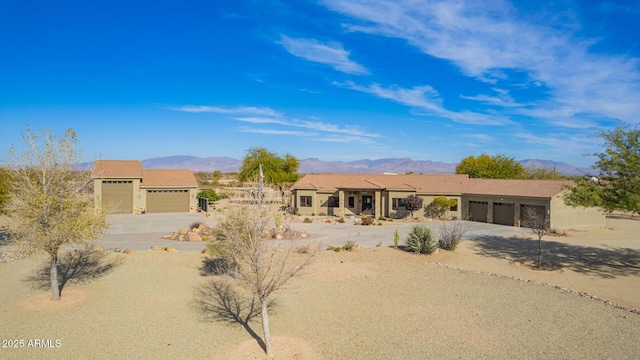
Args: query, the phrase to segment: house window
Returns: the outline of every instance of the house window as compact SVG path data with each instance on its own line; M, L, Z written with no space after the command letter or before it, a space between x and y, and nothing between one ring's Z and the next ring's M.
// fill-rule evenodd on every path
M449 210L454 212L458 210L458 204L457 199L453 199L451 200L455 201L455 205L451 206Z
M392 210L405 210L405 199L403 198L392 198Z
M328 198L328 207L332 208L339 207L339 198L335 196L333 196Z
M312 205L312 197L310 196L300 196L300 207L311 207Z
M350 208L354 208L355 206L355 197L351 196L352 197L348 197L348 207Z

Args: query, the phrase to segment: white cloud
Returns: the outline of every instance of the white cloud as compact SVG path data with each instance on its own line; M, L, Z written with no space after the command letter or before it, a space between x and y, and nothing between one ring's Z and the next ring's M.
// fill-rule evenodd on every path
M257 115L278 117L283 116L277 112L270 108L264 107L229 107L207 106L198 106L188 105L173 109L179 111L197 113L204 112L226 114L236 114Z
M301 131L280 130L266 129L261 129L250 127L242 127L239 129L243 132L250 133L264 134L269 135L277 135L300 136L315 136L318 134L310 132L308 133Z
M472 100L482 102L486 104L493 105L501 107L520 107L525 105L523 104L516 103L512 96L510 95L508 90L501 89L497 88L492 89L499 94L496 96L491 96L483 94L473 96L469 96L461 95L460 97L463 99Z
M368 86L362 86L349 81L343 83L333 82L334 85L372 94L378 97L391 100L413 108L416 115L434 115L451 120L458 123L480 125L504 125L510 123L510 120L502 116L494 114L486 114L467 111L462 111L456 112L444 108L442 99L437 91L430 86L417 86L410 89L407 89L396 86L385 88L375 83Z
M307 133L292 130L270 129L258 129L254 127L243 127L243 132L249 132L276 135L300 135L304 134L309 136L322 134L321 141L339 141L337 140L325 140L334 137L337 139L343 136L358 138L358 142L371 142L372 139L382 137L376 133L371 133L357 126L351 125L339 125L331 123L319 121L317 117L312 117L313 120L288 119L280 113L270 108L252 107L229 107L207 106L194 106L190 105L177 108L175 110L195 113L206 112L234 115L238 114L243 115L257 115L255 116L243 116L233 117L233 119L240 122L264 125L277 125L283 127L301 128L313 130L313 132Z
M548 98L535 104L540 109L570 108L576 121L584 121L582 115L586 115L634 120L640 110L640 79L639 60L626 55L615 56L596 52L591 49L596 40L577 37L576 31L580 26L570 14L551 15L525 14L506 1L490 1L470 0L466 1L362 0L345 1L339 0L323 0L324 4L331 9L351 17L352 21L344 26L349 30L403 39L426 54L449 61L459 67L463 73L480 81L503 84L516 81L508 78L509 70L527 74L530 82L544 85L548 90ZM480 96L474 100L497 102L501 99Z
M304 59L308 61L315 62L331 66L336 70L342 72L355 75L365 75L369 74L368 70L361 65L349 59L350 52L344 49L341 44L333 42L327 43L322 43L313 39L295 39L282 35L280 41L276 42L283 46L287 51L293 55Z

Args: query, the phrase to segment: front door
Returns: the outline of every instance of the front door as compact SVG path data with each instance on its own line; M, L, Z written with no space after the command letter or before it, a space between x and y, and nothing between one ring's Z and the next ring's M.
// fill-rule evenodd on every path
M362 196L362 212L364 212L368 210L371 211L373 210L373 197L371 196Z

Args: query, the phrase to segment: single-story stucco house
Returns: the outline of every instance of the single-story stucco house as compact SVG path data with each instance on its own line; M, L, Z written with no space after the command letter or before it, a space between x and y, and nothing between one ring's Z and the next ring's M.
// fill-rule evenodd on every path
M197 208L197 202L198 182L192 170L159 170L143 169L141 161L133 160L96 160L93 167L92 176L94 183L94 199L97 206L105 206L113 213L117 214L179 212L195 212Z
M300 215L322 214L344 216L370 213L377 217L401 218L408 214L404 206L404 199L408 196L414 194L423 198L423 208L413 216L425 216L425 207L432 202L435 197L444 196L450 199L455 199L457 204L449 209L449 216L483 222L515 226L520 226L525 219L524 207L533 207L538 214L544 214L549 228L558 229L601 227L605 225L605 215L598 208L573 207L566 205L563 200L563 195L574 183L570 181L547 180L470 179L467 174L410 175L377 174L306 174L292 186L293 205Z

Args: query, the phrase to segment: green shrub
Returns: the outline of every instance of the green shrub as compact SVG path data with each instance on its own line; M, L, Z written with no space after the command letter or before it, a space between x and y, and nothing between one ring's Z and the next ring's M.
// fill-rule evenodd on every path
M305 217L305 220L304 218L303 223L312 223L312 219L311 219L307 217Z
M395 230L394 235L394 248L396 248L397 250L399 243L400 237L397 230Z
M343 247L345 250L350 251L354 248L356 244L355 241L351 240L348 240L346 244Z
M438 245L438 241L434 235L432 230L428 226L422 225L415 225L412 229L405 241L406 246L408 251L415 253L424 254L431 254L437 249Z
M203 198L207 199L208 202L214 202L220 200L221 197L217 194L216 194L215 190L211 189L206 189L200 191L197 196L199 198Z
M320 211L319 216L324 216L322 217L327 216L327 214L322 212L321 213Z

